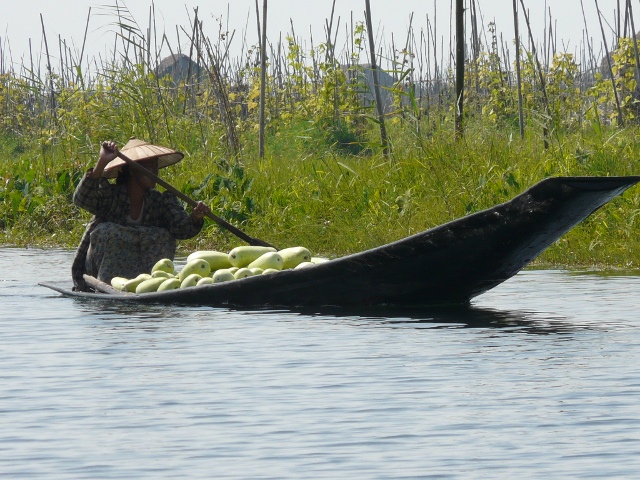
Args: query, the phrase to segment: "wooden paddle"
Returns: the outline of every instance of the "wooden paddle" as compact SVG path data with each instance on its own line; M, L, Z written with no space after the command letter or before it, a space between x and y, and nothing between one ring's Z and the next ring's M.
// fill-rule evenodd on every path
M162 179L153 173L129 158L119 150L117 156L126 162L133 169L146 175L152 179L157 183L192 207L196 206L197 202ZM264 246L277 248L265 241L251 237L245 233L218 216L209 211L205 215L213 220L218 224L246 242L253 246Z

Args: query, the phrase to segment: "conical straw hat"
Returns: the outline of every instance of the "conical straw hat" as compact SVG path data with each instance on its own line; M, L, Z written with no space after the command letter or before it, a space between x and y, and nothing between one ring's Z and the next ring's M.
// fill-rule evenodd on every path
M158 158L158 168L160 169L174 164L182 160L184 156L181 152L165 147L157 146L136 138L132 137L120 151L130 159L137 162L154 158ZM112 178L116 177L120 167L126 164L124 160L117 158L107 164L105 168L102 176L108 178Z

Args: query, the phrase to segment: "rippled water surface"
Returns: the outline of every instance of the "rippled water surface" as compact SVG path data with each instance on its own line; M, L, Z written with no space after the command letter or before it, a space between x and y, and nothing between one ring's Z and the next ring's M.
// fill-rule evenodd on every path
M67 298L37 285L40 280L68 281L72 252L0 248L0 478L321 478L325 479L476 478L638 478L640 460L640 273L610 275L554 271L526 271L474 301L471 310L419 312L350 311L343 312L234 311L226 309L123 305Z

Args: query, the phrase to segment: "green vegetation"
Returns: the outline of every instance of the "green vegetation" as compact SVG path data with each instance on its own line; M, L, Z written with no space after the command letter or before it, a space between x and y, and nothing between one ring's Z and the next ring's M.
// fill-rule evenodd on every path
M74 68L44 78L4 72L0 81L0 245L76 247L89 216L70 203L74 188L84 171L95 164L101 140L112 139L123 145L131 135L184 151L186 160L161 172L163 178L193 198L205 201L218 214L250 234L280 247L304 245L315 255L334 257L375 247L508 200L543 178L560 175L635 175L640 151L633 71L620 65L635 64L627 41L614 56L624 126L620 121L611 80L597 76L586 84L572 55L559 53L541 73L532 54L521 52L525 137L519 135L517 91L513 72L493 50L468 61L464 137L455 138L449 73L442 73L437 82L419 80L405 62L394 62L397 83L388 89L394 99L393 110L386 118L391 148L391 157L382 156L376 120L371 107L362 107L363 69L353 61L345 68L329 53L331 44L323 44L306 54L291 37L282 55L269 64L265 158L258 157L259 74L250 58L232 73L209 43L194 45L206 60L205 77L175 82L169 77L158 78L145 58L146 49L129 39L131 52L124 60L105 65L89 80ZM537 261L538 265L640 267L640 243L636 219L640 210L640 190L634 187L567 234ZM243 243L208 220L202 235L181 245L182 253L202 249L228 250ZM360 24L354 31L354 45L361 49L364 30Z

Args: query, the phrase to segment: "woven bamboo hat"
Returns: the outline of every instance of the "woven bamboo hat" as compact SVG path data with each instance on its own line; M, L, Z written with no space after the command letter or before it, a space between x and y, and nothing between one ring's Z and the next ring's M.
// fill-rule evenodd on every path
M161 169L179 162L185 156L181 152L165 147L154 145L132 136L120 151L129 158L134 161L138 162L155 158L158 158L158 168ZM119 170L126 162L120 158L116 158L107 164L103 172L103 177L110 178L116 177Z

